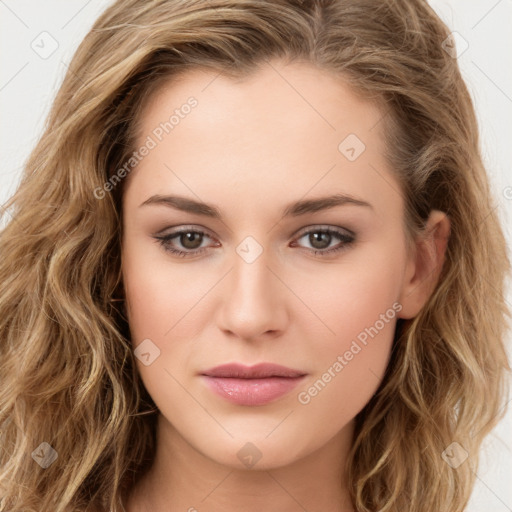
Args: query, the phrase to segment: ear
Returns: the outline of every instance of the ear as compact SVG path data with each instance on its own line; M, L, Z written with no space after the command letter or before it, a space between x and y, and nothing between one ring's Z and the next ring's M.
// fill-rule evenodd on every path
M450 234L450 221L445 213L437 210L432 210L423 230L415 241L413 251L409 256L399 302L403 305L398 317L406 319L414 318L426 303L434 290L443 266L447 244Z

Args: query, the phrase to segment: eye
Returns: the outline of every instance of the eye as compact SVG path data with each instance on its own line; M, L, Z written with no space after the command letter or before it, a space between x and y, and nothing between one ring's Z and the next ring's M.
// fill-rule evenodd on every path
M302 232L296 240L306 238L308 243L313 247L305 249L317 255L324 256L328 256L348 248L355 240L355 236L352 232L338 228L331 228L323 226L313 226ZM168 234L154 236L165 251L170 253L179 257L191 257L199 255L207 250L209 246L201 246L206 238L212 238L206 232L189 227L185 227ZM330 248L332 242L338 240L338 244ZM290 246L294 247L298 245L295 240ZM177 243L184 249L176 248L175 243ZM216 241L217 248L220 244Z
M180 257L195 256L205 251L208 247L200 247L205 237L210 238L205 232L186 227L172 233L164 235L158 235L154 237L166 251ZM174 247L172 242L175 238L185 250L178 249Z
M324 256L328 256L346 249L355 241L355 237L354 233L344 230L336 228L327 228L323 226L314 226L301 234L297 240L304 238L312 246L309 250L316 255ZM333 247L330 244L337 239L339 243ZM293 247L297 244L294 242Z

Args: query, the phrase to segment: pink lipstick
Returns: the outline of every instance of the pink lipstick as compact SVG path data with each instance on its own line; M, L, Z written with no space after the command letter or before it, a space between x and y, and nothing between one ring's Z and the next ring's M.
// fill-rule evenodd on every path
M209 388L220 396L235 404L253 406L264 405L278 399L288 393L302 381L307 373L270 363L261 363L251 367L236 363L232 363L215 367L200 373Z

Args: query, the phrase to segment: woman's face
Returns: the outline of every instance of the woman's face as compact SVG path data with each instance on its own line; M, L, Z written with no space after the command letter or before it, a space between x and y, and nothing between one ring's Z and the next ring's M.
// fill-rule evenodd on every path
M288 464L321 448L336 435L351 428L354 418L377 390L387 365L397 319L407 311L407 292L413 267L406 251L402 199L399 186L384 158L382 111L354 95L344 83L307 64L272 61L243 82L195 69L156 94L143 112L137 148L139 164L129 175L123 199L123 274L131 334L139 372L168 429L208 458L228 466L268 468ZM214 367L234 363L249 367L269 362L295 370L300 377L280 376L271 371L258 380L237 372L205 376Z

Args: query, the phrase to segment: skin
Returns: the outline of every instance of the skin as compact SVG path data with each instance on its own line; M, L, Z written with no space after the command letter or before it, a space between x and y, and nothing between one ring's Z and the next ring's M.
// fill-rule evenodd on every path
M148 337L161 353L148 367L136 360L143 382L160 410L155 463L131 493L125 508L128 512L199 511L293 512L305 510L353 511L343 468L353 437L354 418L376 392L387 366L397 319L416 317L432 290L442 265L450 223L442 212L432 211L425 233L408 252L404 227L404 204L398 183L383 156L382 110L360 98L341 80L306 63L274 61L265 64L247 79L236 81L216 73L193 70L159 90L142 111L138 145L192 95L199 103L139 164L127 179L123 200L123 229L122 264L128 316L134 349ZM202 371L226 362L254 363L273 362L308 373L303 384L274 402L260 406L237 406L212 393L197 375ZM298 393L311 387L351 345L361 331L375 324L397 302L402 308L306 405L299 402ZM372 206L347 204L294 217L283 217L282 210L291 202L335 194L348 194ZM153 195L180 195L217 206L222 215L222 221L160 204L140 205ZM171 254L153 237L174 232L180 226L207 232L193 243L177 236L169 245L183 251L206 250L185 259ZM312 253L344 245L335 234L328 240L307 235L327 227L355 233L355 241L327 257ZM367 146L352 163L338 149L338 145L352 132ZM252 263L245 261L235 249L250 235L264 250ZM236 454L250 441L262 457L250 468Z

